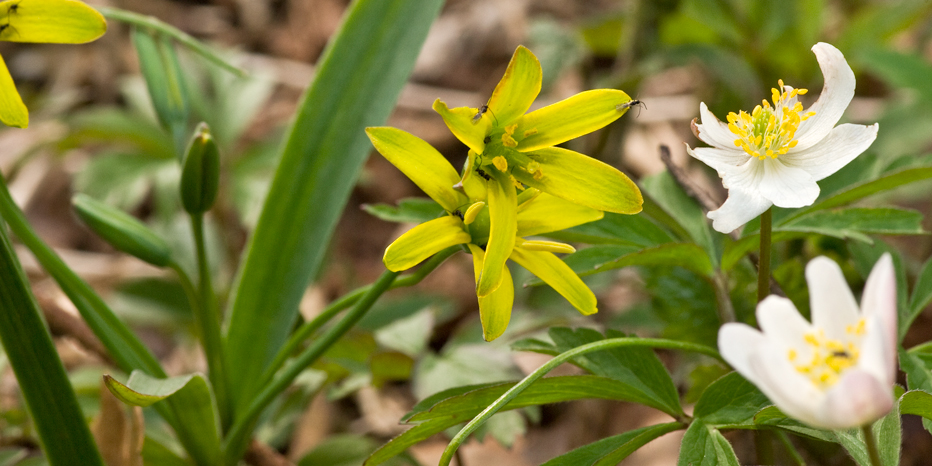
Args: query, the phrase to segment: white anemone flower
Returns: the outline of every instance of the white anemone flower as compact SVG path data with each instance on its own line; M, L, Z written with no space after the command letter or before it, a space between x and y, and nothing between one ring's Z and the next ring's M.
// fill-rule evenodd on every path
M723 358L744 377L755 385L785 414L815 427L829 429L843 429L865 425L885 415L893 406L892 394L896 371L896 297L894 268L890 254L884 254L875 265L867 281L859 309L838 265L827 257L814 258L806 267L806 278L810 289L812 323L806 321L788 299L771 295L758 305L756 314L763 333L745 324L731 323L723 325L718 336L718 345Z
M728 191L728 198L720 208L708 213L715 229L727 234L761 214L773 205L786 208L796 208L811 205L819 195L820 189L816 182L838 171L869 147L876 137L878 124L869 126L852 124L836 125L853 97L855 88L855 77L841 52L829 43L819 43L812 47L824 75L824 87L817 101L805 111L797 97L806 93L806 89L795 89L778 80L779 89L772 89L772 104L765 100L750 112L729 113L727 124L717 119L702 102L700 106L701 124L695 124L698 138L713 147L691 149L687 144L688 153L717 171Z

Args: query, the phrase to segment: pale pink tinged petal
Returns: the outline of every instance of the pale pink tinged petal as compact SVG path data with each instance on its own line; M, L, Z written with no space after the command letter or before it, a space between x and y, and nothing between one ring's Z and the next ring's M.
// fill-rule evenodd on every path
M718 348L723 358L739 373L751 382L755 384L751 363L751 355L765 345L766 340L764 335L759 331L745 324L737 323L726 323L720 329L718 335Z
M893 360L888 365L886 376L891 377L895 376L896 347L898 338L897 319L897 310L896 275L892 257L889 253L884 253L873 268L866 282L861 302L862 315L867 318L869 324L876 319L878 330L883 341L884 357Z
M814 181L809 173L802 169L785 165L778 159L766 159L759 162L764 168L764 172L760 179L758 187L762 197L766 198L778 207L789 208L796 208L810 205L815 202L820 192L818 184Z
M812 330L810 323L805 320L789 299L771 294L758 304L756 312L758 324L768 339L784 346L796 348L803 343L803 335Z
M743 165L749 161L750 157L744 150L737 149L732 150L716 148L697 148L693 149L686 145L687 153L698 160L718 171L720 176L722 176L723 171Z
M844 124L836 127L821 141L805 150L793 150L778 158L785 164L805 170L817 181L824 179L842 168L867 149L873 142L877 136L878 124L868 126L851 124Z
M854 369L845 372L839 381L827 391L824 403L818 410L816 414L816 422L807 422L816 427L836 430L857 427L870 423L886 415L893 408L892 386L881 382L866 372Z
M813 326L824 330L828 338L847 340L845 330L847 326L857 325L860 316L857 304L838 264L824 256L819 256L810 261L807 265L805 273L810 295L810 305Z
M805 422L810 422L817 407L823 403L824 393L815 386L811 381L792 366L784 349L770 343L752 356L751 360L754 376L758 381L756 385L775 405L788 415Z
M820 65L824 78L824 86L818 100L803 113L815 111L815 115L802 122L796 134L798 142L797 149L802 150L812 146L826 137L839 120L853 97L855 89L855 78L853 72L840 51L832 45L820 42L812 48Z
M735 148L734 141L739 138L729 130L727 123L720 121L713 113L709 111L705 103L703 101L700 105L700 115L701 123L697 125L700 139L710 145L721 148L730 149Z
M856 368L870 374L878 380L890 385L894 384L896 373L896 341L889 338L885 331L883 322L879 315L875 314L866 320L865 332L859 346L859 355Z

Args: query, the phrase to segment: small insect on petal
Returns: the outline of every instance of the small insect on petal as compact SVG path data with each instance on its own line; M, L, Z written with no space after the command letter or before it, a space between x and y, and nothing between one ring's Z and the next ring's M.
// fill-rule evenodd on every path
M635 99L636 100L631 100L622 104L616 105L616 110L621 111L625 111L633 107L637 106L639 109L642 108L646 109L647 107L645 103L639 100Z

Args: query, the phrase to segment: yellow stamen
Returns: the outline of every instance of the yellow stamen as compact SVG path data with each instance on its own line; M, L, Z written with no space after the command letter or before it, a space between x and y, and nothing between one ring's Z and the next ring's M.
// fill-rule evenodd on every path
M514 139L513 134L517 127L517 124L513 124L505 127L505 133L501 135L503 145L512 148L517 147L517 141Z
M803 335L803 341L813 355L807 362L797 363L798 353L796 349L789 349L787 355L788 359L799 373L804 375L817 386L822 389L827 389L837 383L841 376L847 369L856 366L860 354L859 347L860 339L863 335L864 319L862 319L855 325L850 325L845 328L845 332L848 336L843 340L829 339L822 330Z
M574 247L568 244L553 241L531 240L525 240L518 238L515 243L515 247L520 247L524 249L535 251L543 251L555 253L573 253L576 251Z
M496 156L492 161L494 166L500 171L504 172L508 170L508 163L504 156Z
M750 155L759 159L776 158L796 146L798 141L794 139L800 123L814 115L812 111L804 113L802 104L794 100L797 96L806 94L807 89L792 89L787 91L782 80L778 80L778 88L772 88L772 104L765 100L750 112L729 113L727 117L729 131L739 137L734 142L735 146L740 148Z
M473 223L479 214L485 206L485 202L476 202L469 207L463 217L463 222L467 225Z

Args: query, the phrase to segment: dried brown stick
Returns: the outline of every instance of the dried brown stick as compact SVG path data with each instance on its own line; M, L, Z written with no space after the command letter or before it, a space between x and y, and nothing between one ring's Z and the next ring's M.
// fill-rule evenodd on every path
M272 448L267 445L256 440L252 440L243 460L248 464L254 466L294 466L296 465Z

